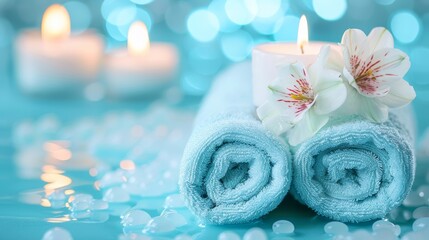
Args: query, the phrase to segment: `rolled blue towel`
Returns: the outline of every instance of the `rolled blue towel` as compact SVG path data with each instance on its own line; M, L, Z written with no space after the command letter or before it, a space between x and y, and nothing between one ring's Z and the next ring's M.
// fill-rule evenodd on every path
M335 220L347 222L363 222L383 217L402 202L410 191L414 178L415 166L412 113L405 109L395 113L391 112L388 122L381 124L372 123L358 117L352 117L334 120L312 138L298 146L294 155L293 171L294 170L292 193L300 201L313 209L319 214Z
M290 149L284 141L265 130L255 113L251 95L251 67L249 63L243 63L234 66L222 73L214 82L211 90L205 98L195 123L195 127L185 150L182 162L179 185L188 207L202 222L210 224L234 224L247 222L261 217L277 207L285 196L289 189L291 181L291 160Z

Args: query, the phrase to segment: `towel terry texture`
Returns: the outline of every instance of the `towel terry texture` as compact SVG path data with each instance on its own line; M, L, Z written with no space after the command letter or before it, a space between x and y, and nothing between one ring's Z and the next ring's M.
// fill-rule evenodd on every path
M332 121L312 138L298 146L294 151L292 193L298 200L307 205L321 215L335 220L347 222L363 222L383 217L402 202L410 190L414 179L415 165L415 160L413 148L414 134L412 113L406 109L391 112L388 122L381 124L373 123L358 117L339 118Z
M289 147L282 139L271 134L265 130L255 114L251 93L251 66L248 62L232 66L221 74L214 82L211 90L206 97L201 107L195 123L195 127L185 150L182 162L179 186L188 207L199 219L208 224L234 224L247 222L261 217L278 206L288 191L291 183L291 156Z

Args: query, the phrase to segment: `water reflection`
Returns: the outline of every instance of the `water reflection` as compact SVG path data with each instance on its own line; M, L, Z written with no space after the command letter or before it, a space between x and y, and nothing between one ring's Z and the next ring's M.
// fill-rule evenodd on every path
M42 181L46 182L45 187L44 185L45 192L48 196L50 194L55 190L60 188L64 188L72 183L72 179L66 176L62 175L64 173L62 172L43 172L40 177ZM53 169L56 170L58 169Z

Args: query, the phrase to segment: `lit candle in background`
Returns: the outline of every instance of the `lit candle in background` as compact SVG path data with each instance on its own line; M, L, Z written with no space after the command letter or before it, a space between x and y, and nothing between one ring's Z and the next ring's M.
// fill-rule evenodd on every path
M177 48L170 44L164 43L150 43L147 27L143 22L137 21L130 26L128 33L128 48L117 49L108 54L105 59L104 78L109 94L115 97L124 98L135 98L158 94L160 90L164 89L167 86L176 78L179 58Z
M136 22L131 25L129 30L128 33L128 50L130 54L136 56L143 55L149 50L150 46L150 42L146 25L142 22Z
M306 17L303 15L302 15L299 22L298 33L297 39L297 43L300 49L302 54L304 54L304 46L308 44L308 25Z
M255 106L259 106L265 102L270 93L268 88L269 84L277 78L278 71L277 66L282 63L290 61L291 62L301 61L306 65L312 64L316 59L322 46L329 45L334 50L339 52L340 50L338 44L331 42L308 42L308 28L306 16L302 16L299 23L297 42L295 43L286 43L282 42L266 43L257 46L252 50L253 98Z
M45 41L51 41L67 39L70 35L71 30L70 17L67 11L63 6L59 5L51 5L45 12L42 19L41 30L42 39Z
M47 9L44 14L42 20L41 31L35 30L28 30L21 33L17 40L16 49L16 69L17 79L20 86L24 91L32 94L45 95L62 95L70 93L80 88L84 84L97 79L103 50L103 41L96 32L87 31L79 35L71 35L70 24L70 17L66 9L62 5L54 4Z

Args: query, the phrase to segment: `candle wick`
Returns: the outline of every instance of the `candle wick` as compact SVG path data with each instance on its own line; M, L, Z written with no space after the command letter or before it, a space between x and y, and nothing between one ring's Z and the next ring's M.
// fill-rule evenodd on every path
M301 53L304 54L304 44L301 44L300 47Z

